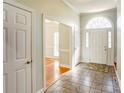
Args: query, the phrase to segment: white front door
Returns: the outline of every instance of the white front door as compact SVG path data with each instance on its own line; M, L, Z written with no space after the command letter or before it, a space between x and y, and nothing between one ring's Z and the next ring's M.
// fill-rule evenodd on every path
M107 30L91 30L87 32L89 35L89 50L90 62L94 63L105 64L107 63L107 55L108 45L107 40L108 42L107 38L108 34L107 36Z
M3 60L4 72L3 71L4 75L3 81L4 83L4 93L31 93L31 13L27 11L13 6L8 4L4 3L3 16L4 26L3 30L4 38L4 56Z
M73 67L71 66L72 62L71 64L72 60L72 28L69 26L63 24L59 24L59 57L60 65L67 67L71 67L69 68Z

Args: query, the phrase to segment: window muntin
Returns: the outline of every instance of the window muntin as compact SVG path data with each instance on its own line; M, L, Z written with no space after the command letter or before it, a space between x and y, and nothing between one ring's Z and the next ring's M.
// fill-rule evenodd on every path
M91 19L86 26L86 29L92 29L105 28L111 28L112 26L111 22L107 19L104 17L96 17L92 19Z

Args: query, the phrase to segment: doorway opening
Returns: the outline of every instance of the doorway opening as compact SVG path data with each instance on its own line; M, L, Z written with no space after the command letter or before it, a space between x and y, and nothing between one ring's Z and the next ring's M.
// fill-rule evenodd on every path
M60 24L59 22L50 20L46 18L45 20L44 29L45 27L44 32L44 45L45 43L44 50L44 76L45 74L44 79L45 77L44 81L45 79L44 83L45 81L44 85L45 84L44 86L47 88L51 85L57 80L61 77L60 76L64 74L70 70L70 68L62 66L61 63L61 59L60 44L61 46L60 42L61 44L60 39L60 30L59 28Z

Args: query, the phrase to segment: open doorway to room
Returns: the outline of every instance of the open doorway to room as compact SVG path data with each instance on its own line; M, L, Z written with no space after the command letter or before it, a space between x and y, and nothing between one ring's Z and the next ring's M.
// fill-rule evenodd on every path
M59 48L58 50L59 44L59 28L58 30L59 26L59 23L57 22L52 21L47 19L45 19L45 56L44 54L45 58L45 66L46 74L45 72L46 76L46 85L47 87L54 81L59 77L59 67L58 69L59 65Z
M60 23L56 21L50 20L47 18L45 18L44 25L44 84L46 85L43 85L47 88L51 85L62 76L62 75L70 70L70 68L66 66L63 66L62 63L63 61L66 62L65 60L67 59L68 60L69 58L68 53L66 57L62 55L64 54L61 53L65 53L61 51L65 50L60 47L64 46L68 46L65 41L65 43L64 44L62 40L63 36L62 36L63 34L61 33L65 31L59 32L61 31L60 28L61 23L60 25ZM68 33L67 34L68 36Z

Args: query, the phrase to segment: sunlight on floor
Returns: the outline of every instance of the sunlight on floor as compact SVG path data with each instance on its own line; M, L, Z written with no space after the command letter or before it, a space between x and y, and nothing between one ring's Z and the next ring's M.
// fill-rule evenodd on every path
M70 69L66 67L60 66L59 65L59 61L55 59L51 58L46 58L46 64L45 62L46 70L46 76L47 86L46 84L47 87L51 85L52 83L60 78L60 76L69 71Z

